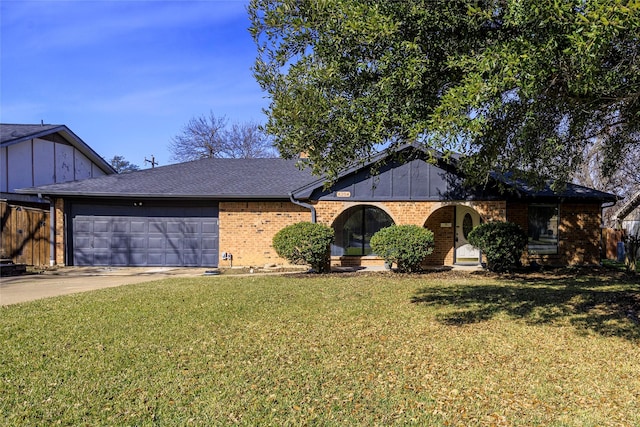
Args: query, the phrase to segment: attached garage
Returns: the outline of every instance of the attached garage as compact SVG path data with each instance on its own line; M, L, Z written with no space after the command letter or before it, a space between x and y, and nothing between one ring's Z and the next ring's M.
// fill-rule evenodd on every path
M173 266L196 267L216 267L218 263L219 241L218 228L218 204L213 202L209 203L194 202L181 204L145 200L141 202L131 200L113 204L100 204L73 202L69 207L71 229L69 235L68 256L72 262L68 264L79 266Z

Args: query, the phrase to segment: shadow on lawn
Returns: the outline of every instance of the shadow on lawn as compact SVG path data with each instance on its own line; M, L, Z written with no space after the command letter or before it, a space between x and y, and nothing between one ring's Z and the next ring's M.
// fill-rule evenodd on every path
M442 307L445 312L437 315L439 320L446 324L461 325L485 321L501 314L533 324L570 324L583 332L591 331L607 336L617 336L632 340L640 340L640 285L635 279L627 280L611 277L585 276L579 275L555 277L548 275L544 277L530 277L522 275L511 278L495 278L495 284L459 285L448 287L430 287L417 290L411 302L422 305Z

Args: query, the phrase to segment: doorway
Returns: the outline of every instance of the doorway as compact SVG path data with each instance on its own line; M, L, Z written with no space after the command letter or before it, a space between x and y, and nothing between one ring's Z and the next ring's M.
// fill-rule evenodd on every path
M481 262L481 254L479 250L471 245L467 240L469 232L475 227L480 224L481 220L480 215L473 209L467 206L456 206L455 215L455 241L454 264L465 264L476 265Z

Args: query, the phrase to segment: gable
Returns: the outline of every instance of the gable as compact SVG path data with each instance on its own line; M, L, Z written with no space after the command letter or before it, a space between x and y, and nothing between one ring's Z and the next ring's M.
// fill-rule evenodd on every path
M85 143L64 125L38 125L0 124L0 168L3 172L0 176L0 193L12 193L20 188L30 187L60 183L102 176L115 173L114 169Z
M348 200L359 201L432 201L474 199L480 197L491 199L491 195L465 188L462 184L462 180L451 167L442 161L433 164L422 158L415 158L408 161L393 160L381 167L376 171L369 166L342 177L327 190L320 187L307 192L297 192L294 196L313 200L336 201L344 201Z
M19 188L30 187L71 181L106 175L104 168L92 161L78 149L65 141L55 142L47 139L35 138L0 147L0 169L4 170L0 178L0 192L13 192Z
M456 166L459 155L452 155L448 158L433 150L410 144L402 147L381 152L367 163L346 169L328 189L324 189L325 179L317 180L293 191L292 196L297 199L332 201L376 202L391 201L449 201L472 200L527 200L539 202L548 201L581 201L591 203L614 202L618 199L615 195L569 183L563 191L555 193L548 184L540 190L523 182L511 180L504 176L492 175L484 186L471 187L464 183L464 177Z

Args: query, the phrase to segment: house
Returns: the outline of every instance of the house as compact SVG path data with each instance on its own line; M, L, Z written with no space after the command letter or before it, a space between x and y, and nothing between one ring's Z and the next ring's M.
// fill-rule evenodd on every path
M612 217L616 227L625 230L626 233L630 235L640 235L640 191L628 199L618 210Z
M2 238L0 258L10 258L16 263L32 265L49 265L51 236L50 217L50 202L37 194L18 194L15 189L59 183L114 174L115 170L83 141L64 125L26 124L0 124L0 218L2 218Z
M429 265L478 264L482 255L466 241L469 231L483 221L506 220L520 224L530 237L525 261L546 264L597 264L600 260L600 233L602 205L616 203L614 195L571 184L559 195L548 189L537 190L521 183L495 178L491 184L481 189L465 188L454 162L439 156L430 162L431 155L419 147L408 145L394 151L384 151L366 163L345 169L330 188L325 188L324 181L297 166L300 161L279 159L206 159L118 175L111 175L74 182L48 185L19 190L24 194L41 194L51 199L58 219L55 232L65 237L54 246L57 264L76 265L146 266L218 266L222 254L231 254L235 266L258 266L283 263L272 247L272 237L283 227L301 221L315 221L333 227L336 239L330 251L333 266L362 266L382 264L382 260L371 252L370 237L381 228L394 224L416 224L434 231L435 250L424 262Z

